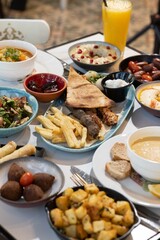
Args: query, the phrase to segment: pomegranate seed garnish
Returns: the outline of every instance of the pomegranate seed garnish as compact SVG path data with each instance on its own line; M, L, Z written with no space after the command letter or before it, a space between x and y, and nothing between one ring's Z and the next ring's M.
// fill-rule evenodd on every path
M94 55L93 51L90 51L89 54L92 58Z
M78 49L77 53L80 54L82 53L82 50L80 49Z
M94 45L95 50L96 49L100 47L98 45Z
M90 59L90 63L93 63L93 59Z
M106 46L106 49L111 49L110 46Z
M84 56L82 54L81 59L84 59Z
M75 56L76 55L72 54L72 58L75 58Z
M118 58L115 56L113 56L113 59L116 60Z
M111 52L110 54L109 52L108 56L112 56Z

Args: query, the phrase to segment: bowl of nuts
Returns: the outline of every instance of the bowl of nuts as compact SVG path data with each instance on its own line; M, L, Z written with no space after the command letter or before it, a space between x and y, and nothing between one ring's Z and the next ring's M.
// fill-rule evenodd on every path
M156 55L155 54L151 55L138 55L129 57L121 61L120 65L119 66L120 71L125 71L131 73L135 76L134 86L136 87L143 83L150 82L158 80L160 80L160 55Z

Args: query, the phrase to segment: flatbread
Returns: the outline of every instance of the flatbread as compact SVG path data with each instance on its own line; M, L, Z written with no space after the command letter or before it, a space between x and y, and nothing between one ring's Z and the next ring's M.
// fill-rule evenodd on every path
M115 104L114 101L105 96L97 86L96 86L88 81L87 81L85 77L79 74L71 67L70 70L68 78L67 93L66 101L66 105L71 107L78 108L96 108L105 107L109 108L113 106Z

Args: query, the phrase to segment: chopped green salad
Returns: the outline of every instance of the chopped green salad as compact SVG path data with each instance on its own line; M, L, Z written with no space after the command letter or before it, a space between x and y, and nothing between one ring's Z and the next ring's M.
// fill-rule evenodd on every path
M14 97L0 96L0 128L6 128L15 127L21 125L27 121L28 121L32 114L32 109L29 105L25 96L23 97Z

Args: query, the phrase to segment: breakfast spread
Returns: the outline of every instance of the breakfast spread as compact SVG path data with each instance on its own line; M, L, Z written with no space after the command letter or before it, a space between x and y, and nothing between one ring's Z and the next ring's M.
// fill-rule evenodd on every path
M86 184L83 189L81 188L77 189L67 188L62 194L55 199L56 207L50 210L50 217L53 224L62 234L70 238L79 239L96 239L94 240L103 239L107 239L111 240L116 239L121 236L128 232L128 231L134 223L134 213L130 204L127 200L117 200L109 196L105 191L101 191L96 185L92 184Z
M147 86L142 89L138 95L138 97L137 95L139 101L143 104L151 108L155 109L160 110L160 85L156 84L158 85L151 86Z
M104 64L112 62L116 60L117 60L117 55L115 49L110 46L106 46L102 44L101 45L97 44L81 44L72 49L70 53L71 57L77 61L87 64Z

